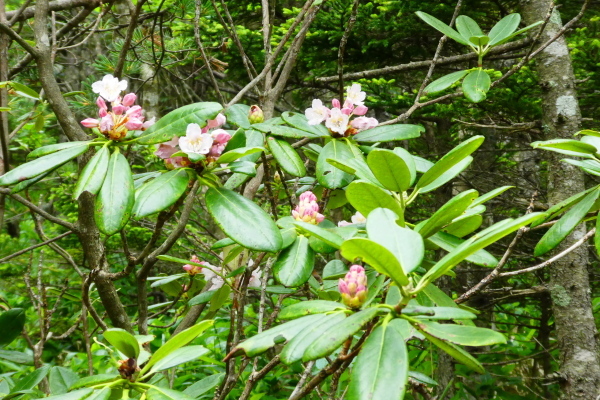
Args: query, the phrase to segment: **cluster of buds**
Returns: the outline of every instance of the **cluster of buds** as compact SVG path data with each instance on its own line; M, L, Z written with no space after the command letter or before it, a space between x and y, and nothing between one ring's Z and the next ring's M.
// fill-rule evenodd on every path
M226 121L226 117L222 114L218 114L214 120L208 120L206 125L203 129L196 123L189 124L186 131L186 135L182 137L174 136L172 140L161 144L155 154L166 161L167 168L172 169L186 167L196 163L190 160L201 156L208 163L216 161L223 152L231 136L228 132L220 128ZM172 156L179 152L183 152L188 156Z
M99 95L96 102L99 109L98 114L100 118L88 118L81 121L82 125L88 128L98 128L101 133L109 139L117 141L122 140L127 137L129 131L144 130L148 128L154 124L155 119L144 121L144 117L142 113L142 108L138 105L133 105L138 97L133 93L129 93L122 97L120 95L127 87L127 81L116 78L109 74L104 77L102 81L95 82L92 86L92 90Z
M367 279L364 268L359 265L352 265L349 270L344 279L339 279L338 287L344 304L352 308L358 308L365 302L367 294Z
M351 222L348 222L344 220L338 223L338 227L342 227L354 224L366 223L366 219L361 213L357 211L351 218Z
M248 117L249 121L251 124L262 123L264 120L264 115L262 110L256 105L252 105L250 108Z
M361 131L373 128L378 125L378 121L374 118L364 117L369 109L363 104L367 94L362 91L360 84L354 84L348 88L343 106L338 99L332 99L332 109L330 109L324 105L320 99L313 99L312 106L304 111L310 125L317 125L324 121L326 126L334 137L347 137L355 134ZM351 116L359 116L351 120Z
M118 370L121 377L130 381L133 382L136 380L136 376L140 369L137 364L137 360L133 358L129 358L124 360L118 360Z
M197 275L197 274L202 272L202 267L195 265L189 264L185 264L182 268L190 275ZM197 264L204 264L205 262L200 261L200 259L195 255L193 255L190 260L190 262Z
M299 200L298 204L294 210L292 210L292 215L296 220L305 222L313 224L318 224L324 220L324 216L319 213L319 207L317 201L317 197L310 191L306 191L299 196Z

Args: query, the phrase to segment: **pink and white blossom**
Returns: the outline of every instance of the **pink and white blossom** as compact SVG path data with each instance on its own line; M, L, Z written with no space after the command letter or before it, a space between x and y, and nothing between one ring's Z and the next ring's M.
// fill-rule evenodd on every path
M362 223L366 223L366 219L361 213L357 211L351 218L351 222L348 222L344 220L338 223L338 227L348 226L349 225Z
M352 265L349 270L344 279L339 279L338 286L343 302L343 303L352 308L358 308L365 302L367 295L367 279L364 268L359 265Z
M211 135L206 133L202 133L202 130L198 124L193 123L188 125L186 132L186 136L179 139L179 146L182 151L188 154L199 154L204 155L208 154L213 144L213 139Z
M120 95L122 91L126 90L128 83L124 80L119 81L119 79L110 74L106 74L101 81L94 82L92 85L93 92L98 94L102 97L107 101L112 102L116 101Z
M356 83L349 87L348 87L346 96L347 100L348 101L349 101L354 105L358 106L359 105L363 105L366 98L366 93L362 91L361 90L361 85Z
M341 110L337 108L333 108L330 113L330 117L326 119L325 126L331 131L343 136L348 128L349 119L349 115L343 114Z
M197 265L187 264L185 264L182 268L191 275L195 275L202 272L203 268ZM195 255L193 255L190 260L190 262L197 264L201 264L202 263L199 258Z
M359 117L352 120L351 125L351 126L359 131L370 129L375 127L378 125L378 121L374 118L366 117Z
M205 261L199 263L206 267L201 269L204 276L207 286L207 290L215 290L220 288L223 286L224 282L223 278L214 272L222 273L222 268L212 265Z
M294 210L292 210L292 215L296 220L305 222L313 224L318 224L324 220L324 216L319 213L319 207L317 201L317 197L310 191L306 191L300 195L298 204Z
M318 99L314 99L312 102L312 107L305 110L305 116L307 117L309 125L316 125L327 119L329 117L330 111L327 107L323 105L322 101Z

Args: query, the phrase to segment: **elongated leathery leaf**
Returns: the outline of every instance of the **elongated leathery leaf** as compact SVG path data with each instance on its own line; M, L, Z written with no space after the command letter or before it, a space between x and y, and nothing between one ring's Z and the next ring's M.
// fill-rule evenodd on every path
M478 192L475 190L467 190L459 194L451 199L433 214L418 230L419 234L426 238L432 235L438 231L444 226L448 224L455 218L461 215L472 203L478 196Z
M284 171L293 176L302 177L306 175L306 169L302 160L294 148L287 142L283 140L278 140L272 137L267 137L267 144L274 158Z
M420 320L417 322L411 322L414 326L422 332L453 343L468 346L484 346L502 343L506 343L506 337L500 333L490 329L477 327L452 324L442 324L435 322Z
M508 15L500 20L490 31L488 35L490 38L489 46L493 46L499 43L513 34L518 27L521 19L520 15L516 13Z
M295 242L280 253L273 267L274 273L280 283L288 287L296 287L301 285L309 279L312 273L314 266L314 252L309 246L309 241L307 237L301 235L296 238Z
M229 124L233 124L241 128L250 129L251 125L248 119L250 108L248 105L240 104L234 104L225 110L225 115Z
M592 158L597 152L596 147L590 144L576 140L568 139L552 139L554 140L542 141L537 141L530 144L534 148L538 148L572 156L587 158Z
M356 259L359 258L379 272L393 279L398 285L403 286L408 285L408 279L399 261L391 252L381 245L371 240L363 238L355 238L347 240L342 244L341 251L342 256L352 262Z
M422 333L428 340L441 349L447 353L459 362L465 365L471 369L482 374L485 373L485 370L481 364L471 355L467 352L461 348L445 340L440 339L436 337L425 332Z
M278 316L279 319L287 320L288 319L293 319L307 315L323 313L340 309L347 309L346 306L338 302L322 300L313 300L309 301L303 301L286 307L282 309Z
M454 178L467 168L471 163L474 157L468 156L462 160L448 169L433 181L427 185L419 189L419 193L427 193L432 191L438 188L448 182Z
M282 247L282 237L276 225L268 215L257 205L253 202L234 192L223 188L209 188L206 193L205 197L208 210L222 230L232 239L243 246L254 250L261 251L276 252Z
M27 155L27 159L33 159L60 151L76 147L85 146L89 146L90 141L77 141L73 142L66 142L54 144L49 145L38 148L32 151Z
M0 313L0 347L10 343L21 334L26 321L26 317L25 310L21 308L14 308Z
M459 15L456 20L456 28L463 38L467 40L471 37L476 36L483 36L484 34L478 24L471 18L465 15Z
M309 125L307 119L304 114L295 113L291 112L284 112L281 116L284 121L291 126L298 129L308 132L313 135L317 135L323 137L330 137L331 135L329 131L323 124Z
M350 386L348 394L348 400L368 400L399 399L403 398L408 377L409 361L405 340L400 331L392 324L386 322L374 329L365 342L352 370Z
M103 334L104 338L108 342L112 345L124 355L129 358L137 358L140 352L140 347L138 342L134 336L128 332L122 329L118 328L107 329Z
M346 196L350 204L358 211L365 216L368 216L371 211L377 208L386 208L392 210L398 215L402 214L402 209L396 200L389 193L377 186L371 183L362 181L355 181L350 184L346 190Z
M343 187L347 185L352 181L353 176L333 166L326 161L328 159L348 159L355 158L350 148L345 142L338 140L332 140L324 146L319 155L316 165L316 173L318 182L323 186L330 189L334 189Z
M109 149L106 147L102 147L88 162L82 171L75 188L73 195L73 199L78 199L81 194L85 191L93 194L97 194L101 187L106 175L108 168L110 156Z
M194 360L209 352L209 350L204 347L199 345L189 346L182 347L173 351L166 356L155 363L147 374L148 375Z
M452 28L438 19L430 15L420 11L415 14L425 22L445 35L460 43L465 45L469 45L468 41L462 35Z
M410 186L412 182L412 174L407 164L402 157L398 155L393 151L385 149L375 149L368 154L367 161L369 167L377 179L386 189L397 192L402 192L407 190Z
M482 69L478 69L471 72L467 75L463 81L462 88L466 98L472 102L477 103L485 100L488 91L490 90L491 80L488 74Z
M386 142L400 140L404 140L419 137L420 133L424 131L423 127L419 125L403 124L390 125L380 126L363 131L355 135L353 139L358 142L365 143Z
M140 191L136 193L135 203L133 213L138 218L144 217L166 209L175 203L184 193L189 183L189 175L185 169L176 169L163 174L157 178L142 187Z
M296 138L297 139L308 138L317 138L323 136L316 133L298 129L288 126L274 125L267 123L260 123L258 124L253 124L252 127L255 130L276 136Z
M462 71L457 71L441 77L432 82L426 86L424 90L424 94L427 94L440 92L448 88L466 76L469 72L467 69Z

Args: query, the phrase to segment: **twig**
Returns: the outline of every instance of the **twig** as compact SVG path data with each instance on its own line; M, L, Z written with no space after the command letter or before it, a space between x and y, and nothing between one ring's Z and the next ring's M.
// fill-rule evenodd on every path
M343 74L344 60L344 56L345 50L349 36L354 25L356 21L357 13L360 0L354 0L353 6L351 12L347 25L340 42L338 53L338 67L337 65L338 73L338 93L339 99L342 105L344 102L344 81Z
M48 244L58 240L73 233L73 231L67 231L67 232L45 241L16 252L12 254L0 259L0 263L6 262L7 261L22 254L26 253L37 248Z

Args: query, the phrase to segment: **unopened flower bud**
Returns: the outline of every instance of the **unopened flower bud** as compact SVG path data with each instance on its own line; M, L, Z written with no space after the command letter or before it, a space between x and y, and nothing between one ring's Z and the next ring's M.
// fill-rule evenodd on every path
M191 275L195 275L201 272L202 272L202 267L196 265L186 264L182 267L182 268ZM190 262L197 264L202 263L196 255L193 255L190 260Z
M319 207L317 203L317 199L315 195L310 191L306 191L300 195L298 204L296 208L292 212L293 217L297 220L313 224L318 224L324 220L324 216L319 213Z
M344 279L339 279L338 287L342 298L343 303L352 308L358 308L365 302L367 295L367 279L364 268L359 265L352 265L349 270Z
M367 113L368 109L369 108L363 105L358 105L360 106L356 106L353 111L354 115L361 116L365 115Z
M134 93L129 93L125 95L122 100L122 104L127 107L128 107L132 106L135 102L137 98L136 94Z
M262 123L264 120L264 115L262 110L256 105L252 105L250 108L249 116L248 116L250 124Z
M332 107L335 108L341 108L341 104L339 100L337 99L333 99L332 102Z
M97 119L91 118L87 118L83 120L82 119L81 123L84 127L89 128L95 128L99 126L99 120Z
M121 104L117 104L112 107L112 112L116 115L122 115L127 109L128 108Z

